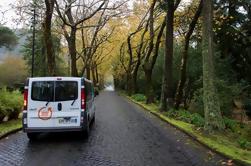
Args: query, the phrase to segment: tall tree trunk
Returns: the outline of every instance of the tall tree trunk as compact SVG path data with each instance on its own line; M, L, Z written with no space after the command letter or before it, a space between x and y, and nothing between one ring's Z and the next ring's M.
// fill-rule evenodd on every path
M46 8L44 21L43 26L44 39L46 48L47 61L48 67L48 75L52 76L55 75L55 55L54 51L52 38L51 31L51 20L52 18L55 1L56 0L45 0L45 2Z
M152 83L152 69L146 69L144 70L146 81L146 87L145 91L146 97L146 104L149 104L154 102L154 93Z
M132 96L133 87L132 82L132 78L131 73L133 68L132 64L133 66L133 53L131 45L131 38L133 35L134 34L130 34L127 39L128 48L129 58L127 73L127 91L130 97L131 94Z
M148 22L147 20L147 23L143 32L141 36L140 43L138 49L136 50L137 54L137 62L133 72L133 87L134 93L137 93L138 91L137 78L138 80L137 76L138 78L138 71L141 64L141 60L142 56L141 58L142 51L144 44L144 38L146 33L148 29L149 20Z
M213 1L211 0L204 0L203 9L203 13L202 34L202 45L203 67L203 100L204 104L205 124L204 129L210 132L214 129L224 129L224 124L220 109L219 99L218 98L214 82L214 74L213 53L214 55L213 46L213 33L212 29L213 9Z
M133 92L136 93L138 92L138 88L137 81L138 77L137 79L138 75L138 71L141 63L141 59L140 61L141 57L138 57L136 65L133 71Z
M182 57L180 69L180 78L176 92L174 108L175 107L177 110L182 102L183 94L183 92L184 86L186 82L186 73L188 57L189 42L192 34L195 28L197 22L200 16L202 8L202 4L203 0L201 0L197 10L194 16L192 21L189 26L189 29L185 37L185 40L184 49L182 52Z
M78 76L77 65L76 60L77 62L76 54L77 56L76 47L76 29L77 31L76 27L71 27L71 31L70 36L67 36L65 32L65 34L66 40L67 38L69 53L71 57L71 76L75 76L76 77Z
M166 0L168 7L167 11L166 24L166 29L165 52L165 57L163 71L162 87L161 96L160 110L163 111L167 111L171 106L172 108L173 100L172 82L173 76L172 78L173 73L172 69L173 63L173 33L174 13L175 10L174 5L174 0L168 0L167 2Z
M95 69L96 81L98 85L99 83L99 78L98 71L98 67L99 66L95 65Z
M147 50L146 56L144 60L143 66L142 66L144 70L146 81L145 93L146 97L146 103L148 104L153 102L154 101L154 97L152 85L152 73L153 67L151 61L151 57L154 47L154 9L156 2L156 0L151 4L151 6L149 12L149 30L150 38L148 52Z
M94 66L91 68L92 74L93 85L96 86L96 80L95 71L95 67Z
M131 96L132 94L132 90L133 92L132 87L132 82L131 73L127 73L127 80L126 84L127 82L126 88L128 95Z
M89 65L87 63L86 68L86 77L87 79L91 79L91 69Z

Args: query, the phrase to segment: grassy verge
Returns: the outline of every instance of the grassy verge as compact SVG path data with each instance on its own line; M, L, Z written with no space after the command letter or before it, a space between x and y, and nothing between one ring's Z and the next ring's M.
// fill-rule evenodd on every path
M16 119L18 120L13 120L6 122L1 123L0 126L0 138L6 135L7 134L8 134L19 129L21 129L22 126L21 119Z
M165 121L178 128L194 138L203 144L217 152L218 152L238 162L243 163L249 165L251 164L251 151L246 149L242 149L236 141L237 138L238 140L238 133L234 135L226 131L227 132L221 133L216 133L208 135L204 134L201 130L200 128L196 127L192 124L187 123L182 121L167 117L166 115L160 112L159 113L158 105L156 104L152 104L148 105L143 102L145 101L138 101L134 99L131 97L129 97L122 93L123 96L125 96L132 101L137 104L144 108L146 110L157 116L164 121ZM250 132L249 127L247 131L248 132ZM245 129L244 132L246 131Z

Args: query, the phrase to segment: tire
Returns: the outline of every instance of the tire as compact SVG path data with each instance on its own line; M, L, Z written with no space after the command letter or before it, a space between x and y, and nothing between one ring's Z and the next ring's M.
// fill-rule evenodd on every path
M84 135L87 139L89 137L90 131L90 125L89 121L88 121L85 128L83 132L84 132Z
M28 137L30 141L34 141L37 140L38 133L27 133L27 137Z
M80 132L80 137L83 138L88 138L89 136L90 130L90 126L89 121L87 121L84 126L83 131Z
M95 112L92 119L92 123L95 123Z

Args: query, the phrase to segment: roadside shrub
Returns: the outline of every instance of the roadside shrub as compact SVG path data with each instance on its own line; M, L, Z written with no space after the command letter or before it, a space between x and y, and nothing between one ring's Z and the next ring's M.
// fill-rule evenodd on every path
M195 91L190 104L189 103L189 108L188 108L190 112L195 113L197 113L201 115L202 116L204 116L204 112L203 99L203 89L202 88Z
M145 95L141 94L133 94L131 97L135 100L139 102L143 102L147 100L146 99Z
M5 116L9 116L9 119L14 119L18 118L18 116L22 108L22 96L20 92L19 91L15 91L9 92L4 88L0 90L0 118L1 122L2 120Z
M243 105L244 103L244 108L246 111L247 117L248 115L251 119L251 99L245 99Z
M4 107L0 101L0 124L6 115L6 112Z
M244 86L243 83L236 83L232 84L227 82L228 81L218 79L214 79L216 80L215 82L217 86L217 94L219 98L220 106L222 112L224 116L231 117L233 108L233 100L239 97L241 93L242 88L240 87ZM189 110L192 112L198 113L203 116L204 116L203 95L203 88L200 88L194 92L191 102L189 105Z
M171 109L168 111L163 113L164 115L169 117L172 118L176 118L177 116L177 110L173 109Z
M192 113L189 111L182 109L177 110L173 109L172 109L167 112L164 113L164 115L177 120L183 121L188 123L193 124L197 127L203 127L205 123L204 117L202 116L198 113ZM226 117L224 117L224 124L225 122L226 129L230 129L233 132L235 132L239 125L237 121L230 119Z
M226 117L224 117L224 120L223 118L225 125L226 129L229 129L233 132L235 132L236 128L237 128L238 124L235 120L230 119Z
M177 115L176 119L179 120L189 123L191 123L191 118L192 114L189 112L185 110L180 110L182 109L178 110L177 111Z
M241 93L242 89L241 87L245 85L242 85L242 83L230 83L225 80L222 80L216 79L216 83L218 91L218 95L220 103L221 110L224 116L231 117L233 108L233 100L239 97Z
M250 142L244 138L239 138L241 139L237 139L239 140L237 141L239 145L242 149L245 149L250 150L251 148L251 142Z
M193 115L192 113L191 119L191 123L195 125L197 127L203 127L205 123L205 121L203 117L199 114L198 113L194 113Z
M183 121L188 123L193 124L197 127L203 127L205 122L203 117L200 114L196 113L192 113L186 110L182 109L176 110L172 109L164 114L167 116L173 118L177 120Z

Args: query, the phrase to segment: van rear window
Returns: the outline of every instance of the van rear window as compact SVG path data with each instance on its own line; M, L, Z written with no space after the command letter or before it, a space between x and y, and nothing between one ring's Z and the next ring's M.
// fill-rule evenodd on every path
M53 101L54 99L54 82L52 81L39 81L35 82L32 82L32 91L31 98L32 100L41 101Z
M78 83L75 81L33 81L32 84L31 98L32 100L41 101L61 101L76 100L78 97Z
M77 82L73 81L56 81L55 84L55 101L59 101L76 100L78 97L78 86Z

